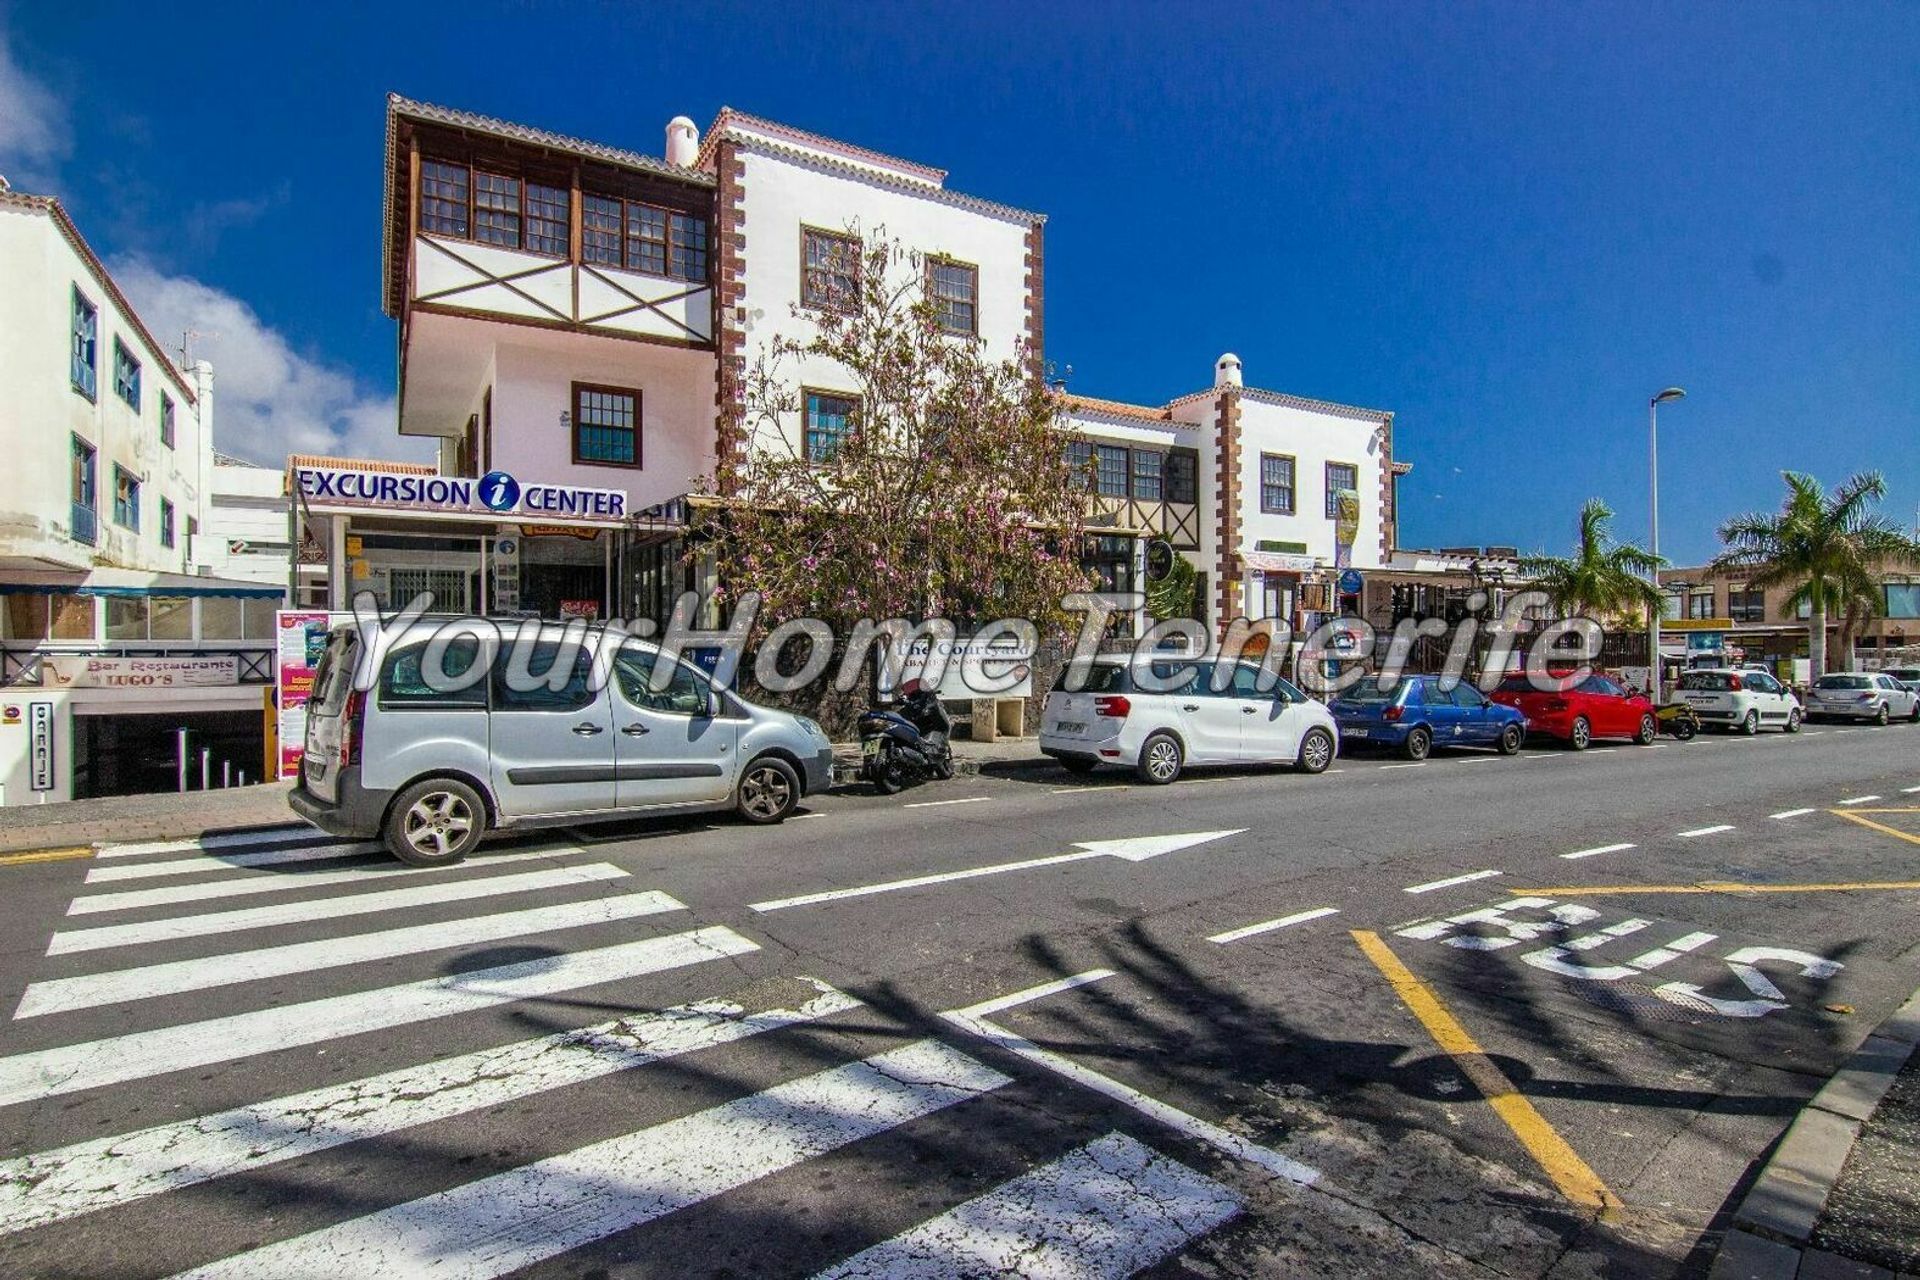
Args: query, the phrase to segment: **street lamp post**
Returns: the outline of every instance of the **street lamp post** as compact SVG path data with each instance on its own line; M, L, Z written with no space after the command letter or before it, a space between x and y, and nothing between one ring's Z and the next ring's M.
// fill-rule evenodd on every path
M1686 393L1682 388L1670 386L1651 397L1649 403L1650 497L1650 553L1658 557L1658 479L1657 408L1662 403L1682 399ZM1662 683L1663 665L1659 648L1659 639L1662 608L1657 602L1650 610L1649 629L1649 693L1656 705L1663 699ZM1656 591L1659 586L1658 570L1655 566L1649 572Z

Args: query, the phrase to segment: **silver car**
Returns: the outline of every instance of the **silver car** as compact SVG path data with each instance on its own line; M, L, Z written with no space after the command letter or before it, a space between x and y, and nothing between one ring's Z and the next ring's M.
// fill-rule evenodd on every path
M1835 718L1869 720L1884 726L1891 718L1920 722L1920 696L1886 673L1856 673L1824 674L1810 689L1807 707L1807 718Z
M339 627L329 634L310 697L302 769L289 801L296 813L326 832L353 837L379 836L397 859L415 866L446 866L464 859L487 830L596 820L637 813L733 809L753 824L780 822L804 796L830 785L833 749L819 725L804 717L752 704L716 686L696 667L673 661L662 681L652 679L658 650L636 639L564 631L562 626L469 619L414 623L385 644L378 671L357 627Z

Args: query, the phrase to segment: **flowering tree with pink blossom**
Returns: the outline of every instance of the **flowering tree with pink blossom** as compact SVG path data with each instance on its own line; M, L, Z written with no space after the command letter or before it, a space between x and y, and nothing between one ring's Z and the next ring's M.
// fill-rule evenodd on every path
M929 261L881 235L854 249L831 275L826 306L796 311L813 336L774 340L745 371L728 422L713 492L720 502L709 528L725 593L760 592L762 627L804 615L820 618L841 629L860 619L951 617L960 626L1002 617L1027 617L1046 631L1063 621L1062 597L1091 582L1079 562L1087 512L1087 476L1067 462L1059 401L1028 351L997 360L928 296ZM842 428L827 436L807 434L803 387L829 387L852 403Z

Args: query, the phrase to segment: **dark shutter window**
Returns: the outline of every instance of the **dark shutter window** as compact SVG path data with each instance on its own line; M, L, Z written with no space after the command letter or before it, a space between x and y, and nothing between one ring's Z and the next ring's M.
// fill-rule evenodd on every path
M466 166L428 160L421 163L420 227L425 232L465 238L469 233L469 173Z
M141 406L141 364L117 337L114 344L114 388L119 397L137 412Z
M579 463L633 467L641 466L639 427L640 394L638 390L574 384L574 461Z
M1126 497L1129 491L1128 450L1121 446L1097 445L1095 449L1097 491L1100 495Z
M135 532L140 529L140 484L138 479L117 464L114 468L114 480L115 484L113 517L116 524Z
M511 248L521 247L520 184L519 179L477 171L473 176L474 238L481 242Z
M1197 458L1192 452L1174 451L1167 456L1165 466L1165 500L1171 503L1192 504L1197 503Z
M170 396L163 392L160 403L160 441L166 447L170 449L175 448L175 405Z
M159 527L160 543L163 548L173 548L175 544L175 511L171 501L161 498L159 506Z

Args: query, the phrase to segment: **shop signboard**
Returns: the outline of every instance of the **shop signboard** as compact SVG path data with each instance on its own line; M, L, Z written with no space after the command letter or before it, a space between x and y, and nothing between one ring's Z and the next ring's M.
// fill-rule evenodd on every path
M239 678L238 657L230 654L199 657L170 657L51 655L41 658L44 679L50 687L98 689L103 688L156 689L237 685Z
M312 694L314 673L323 652L330 623L329 612L280 610L276 614L275 682L279 749L279 778L284 779L298 776L305 737L308 702Z
M492 471L479 478L395 473L336 467L298 467L294 479L302 498L312 506L496 515L505 518L529 517L536 521L585 520L611 524L625 522L627 493L565 484L524 483L505 471Z
M946 660L937 691L941 699L962 701L980 697L1023 698L1031 696L1033 648L1027 641L1001 631L981 636L964 636L938 642ZM900 668L900 684L919 677L926 669L933 651L934 639L922 636L910 644ZM895 686L883 668L879 684L882 695L890 694Z
M34 701L29 703L29 745L30 791L43 792L55 789L55 733L54 704L50 701Z

